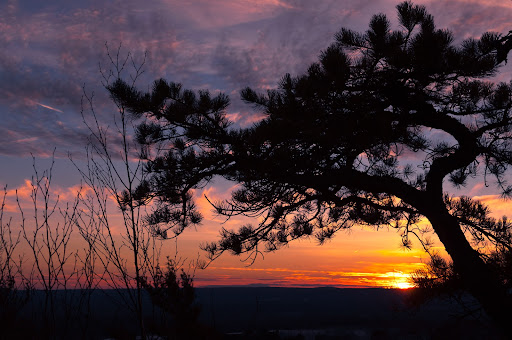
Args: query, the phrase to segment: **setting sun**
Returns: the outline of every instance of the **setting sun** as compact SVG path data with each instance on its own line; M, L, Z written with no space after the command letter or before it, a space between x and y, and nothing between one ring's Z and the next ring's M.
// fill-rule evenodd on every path
M404 289L409 289L414 287L415 286L411 283L407 281L402 281L404 282L397 282L393 288Z

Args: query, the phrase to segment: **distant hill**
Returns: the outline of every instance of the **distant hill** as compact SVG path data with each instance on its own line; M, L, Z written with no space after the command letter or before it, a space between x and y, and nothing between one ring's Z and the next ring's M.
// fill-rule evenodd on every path
M485 321L485 317L475 318L463 318L465 311L453 302L438 300L425 304L418 308L410 307L406 301L411 291L392 289L368 288L361 289L349 288L288 288L236 286L232 287L213 287L197 288L197 303L202 306L198 323L215 334L233 334L225 337L229 339L258 339L262 337L244 337L248 334L266 334L270 331L280 339L299 337L303 339L435 339L443 338L460 339L494 339L495 332ZM83 320L77 320L72 324L67 324L68 332L82 326L89 338L99 339L112 338L131 338L137 331L134 313L120 301L119 292L108 290L99 290L92 293L90 314L88 323L84 325ZM19 316L20 334L25 334L27 322L31 324L31 329L38 329L43 321L38 311L43 300L43 292L36 292L30 303L24 307ZM159 309L151 304L149 296L145 294L145 322L148 329L162 329L161 325L172 325ZM82 291L60 291L57 295L67 296L67 306L61 308L57 319L68 317L66 310L73 311L72 303L77 303ZM57 296L56 300L65 301Z
M373 288L356 289L352 288L299 288L241 287L203 288L198 289L198 300L202 306L201 321L225 332L233 332L261 328L269 330L276 329L291 329L300 330L336 328L355 331L359 329L391 330L420 335L430 334L438 328L441 332L444 327L457 328L456 324L465 324L461 317L464 313L460 306L452 302L438 300L416 308L409 306L406 299L410 292L406 290ZM485 324L479 324L479 328L485 328ZM470 320L471 324L475 324L474 320Z

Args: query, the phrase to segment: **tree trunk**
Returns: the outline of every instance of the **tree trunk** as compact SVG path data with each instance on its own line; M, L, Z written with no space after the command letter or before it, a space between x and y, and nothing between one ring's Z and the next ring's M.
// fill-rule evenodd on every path
M439 204L436 210L433 206L425 216L428 218L440 240L451 257L456 270L460 275L468 291L478 300L482 307L488 315L508 338L512 338L512 304L509 296L497 273L488 266L471 246L465 236L456 218L450 215L443 204L442 209Z

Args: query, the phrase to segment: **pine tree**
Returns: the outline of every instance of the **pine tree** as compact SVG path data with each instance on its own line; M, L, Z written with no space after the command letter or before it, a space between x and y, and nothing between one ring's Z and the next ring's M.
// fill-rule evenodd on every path
M112 97L127 107L135 116L147 115L148 120L138 128L137 140L146 146L141 154L153 176L138 189L138 196L156 198L158 207L148 219L159 235L165 237L170 229L178 234L188 225L199 223L201 218L193 203L192 190L204 186L216 175L241 184L228 202L212 202L219 214L232 215L263 216L259 225L245 225L236 230L221 230L221 241L203 247L214 257L227 250L237 254L275 250L294 239L312 236L323 242L340 230L357 225L390 226L400 231L404 246L410 247L410 235L416 235L428 246L418 222L425 217L445 247L468 290L480 303L489 316L508 334L512 334L510 296L495 270L484 261L485 255L479 246L483 241L500 249L511 248L510 223L505 219L497 220L489 217L489 209L479 202L467 197L452 197L445 192L445 178L456 187L464 186L469 178L481 175L488 186L494 183L503 196L511 196L512 190L505 179L512 161L511 128L512 84L490 82L512 47L512 36L485 32L480 39L467 39L455 47L451 31L436 28L433 17L423 7L404 2L397 6L399 29L393 30L385 14L374 15L365 33L342 29L335 37L335 41L303 75L283 77L277 89L260 94L249 88L241 91L242 99L265 113L266 117L250 128L235 128L224 114L230 100L223 94L213 97L206 91L183 90L180 84L157 80L150 93L143 93L119 80L108 88Z

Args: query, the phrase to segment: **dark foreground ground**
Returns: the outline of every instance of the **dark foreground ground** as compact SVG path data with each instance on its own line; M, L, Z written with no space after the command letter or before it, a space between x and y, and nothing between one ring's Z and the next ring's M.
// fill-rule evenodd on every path
M335 339L495 339L499 338L481 314L466 318L467 311L452 302L437 300L418 307L410 307L409 291L386 289L290 288L250 287L225 287L221 288L197 288L197 303L202 307L198 322L191 331L189 338L218 339L306 339L310 340ZM74 339L136 339L137 324L133 313L120 299L115 291L94 291L91 296L89 313L79 311L83 306L73 305L84 292L59 292L61 297L67 294L67 302L57 296L58 303L53 319L60 336L54 338L55 329L50 335L44 325L49 320L42 317L43 294L39 291L17 314L15 319L3 324L0 339L22 338L39 339L47 338ZM168 331L172 325L159 309L151 305L150 300L146 295L144 307L146 327L155 334L171 339L173 334ZM196 332L199 327L202 332Z
M498 337L485 321L485 317L478 314L472 317L462 317L468 313L453 301L437 300L418 307L411 306L410 291L390 289L287 288L205 288L199 291L200 301L204 302L201 321L225 332L248 334L247 330L278 330L282 338L295 336L300 334L306 339L470 339L493 339Z

